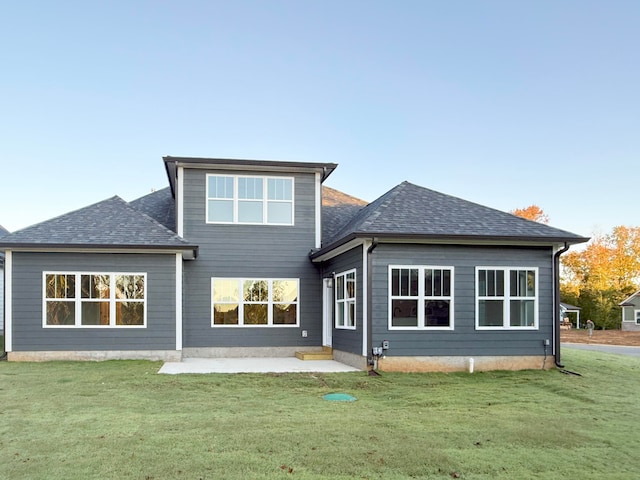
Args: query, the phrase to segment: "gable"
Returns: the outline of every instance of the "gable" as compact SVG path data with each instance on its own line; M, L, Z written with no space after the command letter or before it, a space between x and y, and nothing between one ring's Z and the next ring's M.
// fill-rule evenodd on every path
M640 306L640 290L639 290L618 304L619 306L624 307L630 306L631 307L635 307Z

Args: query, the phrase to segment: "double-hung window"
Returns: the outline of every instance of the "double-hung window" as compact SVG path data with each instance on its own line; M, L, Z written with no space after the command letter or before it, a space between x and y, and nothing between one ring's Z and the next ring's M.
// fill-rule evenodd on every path
M538 329L538 268L476 267L476 327L480 329Z
M299 326L299 279L252 279L230 278L212 278L212 327L242 326Z
M453 306L454 302L453 288L454 280L454 268L439 266L389 266L389 329L415 329L448 330L454 328Z
M146 273L87 273L45 272L43 276L44 308L44 327L144 327L146 323Z
M638 325L640 325L640 310L635 310L634 313L635 323Z
M294 225L294 178L288 177L238 176L209 174L206 178L206 215L207 223L220 223L266 225Z
M356 270L351 270L339 274L335 276L335 327L341 329L356 329Z

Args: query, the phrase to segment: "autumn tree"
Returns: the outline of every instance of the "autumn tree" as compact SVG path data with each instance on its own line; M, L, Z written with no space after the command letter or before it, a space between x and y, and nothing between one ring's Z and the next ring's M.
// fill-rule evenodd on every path
M580 306L582 310L581 318L591 318L600 328L619 328L621 319L619 303L638 289L640 282L640 227L617 226L610 234L595 236L583 250L567 253L561 257L563 268L561 280L561 295L564 301Z
M548 224L549 218L539 206L535 205L532 205L525 208L512 210L510 213L519 217L538 222L539 223Z

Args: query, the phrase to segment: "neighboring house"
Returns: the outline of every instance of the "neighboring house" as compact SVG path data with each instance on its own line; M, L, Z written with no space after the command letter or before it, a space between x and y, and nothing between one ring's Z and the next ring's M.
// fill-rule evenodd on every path
M580 327L580 317L581 307L575 306L564 302L560 302L561 317L563 325L566 320L563 319L569 319L569 313L576 313L576 328L579 329ZM568 324L571 326L571 323Z
M0 251L0 333L4 332L4 255L3 251ZM0 225L0 237L2 237L9 233L5 228Z
M618 305L622 308L622 314L621 331L640 331L640 291L637 291Z
M372 352L379 353L380 370L425 371L465 370L472 361L479 370L551 367L547 354L560 363L559 255L572 245L589 239L405 182L369 204L322 185L337 164L164 157L169 187L128 203L118 196L11 234L0 240L0 249L6 249L7 289L7 348L9 360L140 358L179 360L186 357L289 356L298 351L331 347L336 360L364 369L373 361Z

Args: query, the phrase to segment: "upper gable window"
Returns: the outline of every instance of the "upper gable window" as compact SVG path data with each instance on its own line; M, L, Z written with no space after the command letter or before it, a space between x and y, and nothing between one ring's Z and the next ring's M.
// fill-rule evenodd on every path
M293 225L294 200L294 179L289 177L235 176L207 175L207 194L206 215L207 223Z

